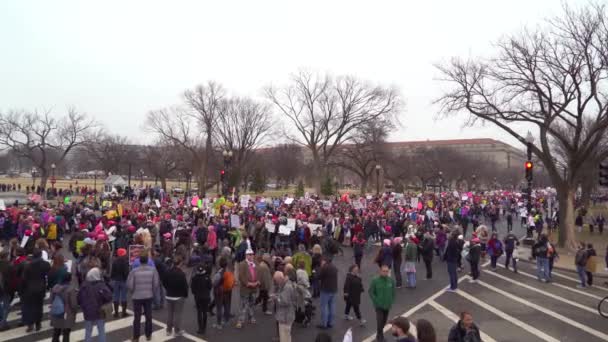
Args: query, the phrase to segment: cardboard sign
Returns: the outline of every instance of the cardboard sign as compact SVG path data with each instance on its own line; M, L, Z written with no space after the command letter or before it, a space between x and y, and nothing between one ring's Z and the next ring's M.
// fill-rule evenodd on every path
M132 265L135 259L138 258L144 249L144 245L129 245L128 253L130 265Z

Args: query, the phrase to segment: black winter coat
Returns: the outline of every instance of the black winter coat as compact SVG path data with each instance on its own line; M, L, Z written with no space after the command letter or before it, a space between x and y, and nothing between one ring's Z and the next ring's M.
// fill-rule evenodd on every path
M179 267L174 267L165 272L163 279L163 285L166 290L166 297L179 297L184 298L188 297L188 286L185 274Z
M364 286L363 288L361 277L348 273L345 280L343 289L344 295L345 300L350 302L353 305L359 305L360 303L361 293L364 292Z
M111 280L120 281L126 281L128 277L129 271L129 261L127 257L123 256L124 257L119 257L114 260L112 264L111 273L111 277L110 275Z
M30 299L35 300L40 297L44 297L46 292L46 278L50 270L50 264L40 258L31 261L28 265L24 266L23 277L23 296L24 300Z
M191 280L190 288L196 300L206 299L210 299L211 292L212 288L212 283L211 276L207 273L195 273Z

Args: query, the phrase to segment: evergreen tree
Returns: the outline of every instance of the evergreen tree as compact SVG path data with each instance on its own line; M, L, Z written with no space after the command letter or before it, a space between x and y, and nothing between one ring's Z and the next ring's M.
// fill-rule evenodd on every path
M262 172L258 169L256 169L253 175L252 184L251 182L250 190L254 192L255 193L261 193L265 191L266 189L266 180Z
M328 176L327 176L321 187L321 194L327 196L333 195L334 193L333 184L331 178Z
M304 184L302 180L301 179L298 183L295 194L296 198L299 198L304 196L305 192Z

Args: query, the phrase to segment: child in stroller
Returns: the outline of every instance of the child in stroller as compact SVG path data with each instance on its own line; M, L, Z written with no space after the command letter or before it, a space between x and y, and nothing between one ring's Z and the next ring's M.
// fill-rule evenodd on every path
M309 290L305 287L299 284L296 285L297 293L297 302L295 318L295 323L300 324L305 327L308 327L312 321L315 313L315 308L312 301L312 297Z

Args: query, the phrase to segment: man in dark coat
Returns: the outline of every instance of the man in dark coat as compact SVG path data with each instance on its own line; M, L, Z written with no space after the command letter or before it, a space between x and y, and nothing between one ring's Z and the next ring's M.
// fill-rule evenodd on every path
M467 312L461 312L460 316L460 320L452 327L449 333L448 342L481 342L480 333L478 327L474 324L473 319L471 314Z
M38 249L34 249L31 260L23 269L23 313L23 321L28 327L26 331L29 332L33 331L34 324L37 332L41 329L41 324L43 313L43 306L46 290L46 277L50 269L49 263L43 260L41 251Z

